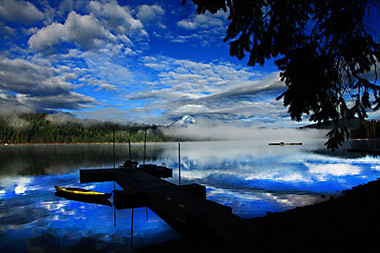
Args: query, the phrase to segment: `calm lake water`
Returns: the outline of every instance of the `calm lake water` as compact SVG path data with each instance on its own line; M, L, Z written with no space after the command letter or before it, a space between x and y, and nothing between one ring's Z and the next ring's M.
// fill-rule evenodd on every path
M3 251L56 251L60 249L71 250L127 251L131 248L139 248L173 239L181 238L176 232L149 209L144 208L117 210L109 206L78 202L55 196L54 185L81 187L106 192L121 188L112 182L79 184L79 169L89 168L114 167L112 143L101 145L58 145L0 146L0 244ZM323 200L321 195L329 196L338 194L342 190L377 179L380 172L380 158L371 156L360 156L353 154L332 154L324 150L323 140L306 143L301 146L270 146L263 142L195 142L181 143L181 184L198 183L207 186L207 199L232 207L233 213L243 218L263 216L268 212L281 211ZM149 143L147 146L146 163L164 164L173 169L173 178L165 179L178 184L178 143ZM117 144L115 156L116 166L121 165L129 155L128 144ZM142 163L143 159L143 144L132 144L132 158Z

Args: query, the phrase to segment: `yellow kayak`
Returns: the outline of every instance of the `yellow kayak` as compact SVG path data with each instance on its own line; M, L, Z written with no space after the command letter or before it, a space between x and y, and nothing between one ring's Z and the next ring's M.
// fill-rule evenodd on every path
M106 193L98 192L90 190L78 188L69 187L65 187L55 186L55 188L57 191L58 192L66 195L82 197L90 198L103 199L108 199L111 197L112 193Z

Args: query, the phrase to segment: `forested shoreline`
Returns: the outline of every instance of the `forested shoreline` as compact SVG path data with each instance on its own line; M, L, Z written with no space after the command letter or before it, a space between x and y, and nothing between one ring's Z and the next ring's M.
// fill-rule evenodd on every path
M72 117L67 120L58 120L50 119L52 114L40 113L24 113L24 114L0 117L0 144L50 144L57 143L61 144L88 143L112 143L115 136L115 142L120 143L131 141L132 142L143 142L145 138L146 131L146 141L153 142L172 141L171 137L165 136L158 125L152 125L132 123L120 124L118 123L82 120Z
M351 130L351 138L366 138L370 139L375 138L380 138L380 121L375 120L367 121L364 120L360 122L361 123Z

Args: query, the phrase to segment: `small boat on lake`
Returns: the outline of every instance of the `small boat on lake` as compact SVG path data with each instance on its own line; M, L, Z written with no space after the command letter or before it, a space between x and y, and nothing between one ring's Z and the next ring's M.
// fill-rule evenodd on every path
M268 145L278 145L282 146L287 145L302 145L302 143L290 143L280 142L278 143L268 143Z
M66 196L83 198L101 200L106 200L110 198L112 194L113 193L104 193L90 190L78 188L70 187L65 187L55 186L56 191L61 195L65 195Z

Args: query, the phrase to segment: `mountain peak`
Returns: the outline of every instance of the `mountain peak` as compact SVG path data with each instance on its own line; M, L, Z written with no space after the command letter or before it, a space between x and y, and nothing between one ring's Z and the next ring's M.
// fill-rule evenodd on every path
M186 127L186 126L196 123L196 121L194 117L190 115L184 115L184 116L176 121L173 125Z

